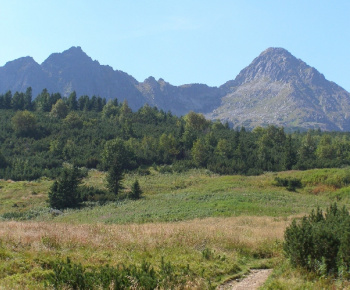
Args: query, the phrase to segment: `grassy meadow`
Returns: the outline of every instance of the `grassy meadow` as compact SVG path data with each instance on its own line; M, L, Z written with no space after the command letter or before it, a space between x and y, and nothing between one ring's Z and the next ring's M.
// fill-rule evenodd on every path
M347 205L350 197L350 173L348 168L338 169L318 169L306 171L292 171L277 173L268 173L258 176L219 176L205 170L193 170L183 173L162 174L152 168L149 175L126 174L124 184L126 192L137 178L144 193L140 200L125 200L104 205L89 204L79 209L65 211L56 217L50 213L46 199L52 181L44 179L32 182L15 182L8 180L0 180L0 289L29 289L54 288L47 282L54 269L48 265L55 261L64 261L69 257L76 265L81 264L87 272L96 267L126 265L140 265L146 260L156 271L161 268L161 261L169 262L168 275L183 276L184 282L171 284L161 284L177 288L200 289L210 289L229 279L241 277L253 268L275 268L266 284L265 289L306 289L347 287L347 282L315 277L298 269L292 269L283 256L282 246L284 231L293 218L303 216L318 206L324 209L336 201L340 205ZM277 185L275 177L286 178L299 178L304 186L293 192ZM87 185L101 188L105 186L104 176L102 172L91 170L83 182Z

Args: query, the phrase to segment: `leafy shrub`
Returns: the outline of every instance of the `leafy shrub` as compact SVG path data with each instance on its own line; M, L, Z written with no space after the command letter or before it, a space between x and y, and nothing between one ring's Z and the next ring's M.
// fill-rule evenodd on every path
M40 208L38 209L26 211L20 212L22 211L17 211L7 212L2 215L1 218L5 220L18 220L16 221L30 220L34 219L39 216L41 215L49 212L49 209L47 208Z
M158 168L158 172L162 174L173 173L173 171L172 167L168 165L163 165L165 166L161 166Z
M97 202L100 204L104 204L107 202L116 200L116 196L115 195L104 190L95 188L90 186L80 186L79 190L83 201L92 202Z
M193 160L179 160L174 163L173 162L172 169L173 171L178 173L185 172L193 168L195 168L195 166L192 161Z
M285 255L290 259L292 266L300 266L322 275L329 274L340 275L344 277L350 277L350 217L349 212L344 208L340 211L335 203L329 207L324 215L319 208L315 211L312 211L310 215L302 218L301 222L297 223L295 219L285 232L285 238L284 249Z
M214 256L214 252L210 249L209 248L205 248L201 253L202 253L202 257L207 260L211 260Z
M291 191L295 191L297 187L298 188L301 188L302 186L301 179L297 178L283 178L277 177L276 176L275 181L278 187L279 186L284 187L288 190Z
M142 176L147 176L151 174L150 170L147 168L138 167L134 172L134 173L139 175Z

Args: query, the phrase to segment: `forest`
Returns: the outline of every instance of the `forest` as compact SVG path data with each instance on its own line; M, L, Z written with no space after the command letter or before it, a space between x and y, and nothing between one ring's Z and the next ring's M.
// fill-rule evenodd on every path
M81 96L77 98L75 91L66 98L57 93L51 94L45 89L32 101L31 87L24 93L8 91L0 97L0 178L16 180L33 180L45 176L53 179L57 177L64 163L68 163L79 167L92 168L107 171L114 159L118 159L123 171L137 171L147 173L147 168L152 165L159 166L159 170L166 172L179 172L193 168L205 168L215 173L226 174L258 175L270 171L274 172L294 169L303 170L314 168L342 167L350 164L350 134L341 132L322 132L318 130L301 131L288 133L281 127L269 126L265 128L259 127L249 132L243 127L234 129L218 121L207 121L202 114L191 112L181 118L146 104L137 111L133 113L126 101L120 102L116 99L108 101L98 96Z

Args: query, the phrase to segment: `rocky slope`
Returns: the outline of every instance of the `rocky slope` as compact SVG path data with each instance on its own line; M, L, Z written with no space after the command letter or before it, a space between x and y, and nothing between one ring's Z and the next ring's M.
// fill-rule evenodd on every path
M59 92L64 96L68 96L74 89L78 96L83 95L97 95L111 99L117 98L121 101L127 99L130 106L134 109L138 109L146 103L156 106L164 110L170 110L174 113L180 115L185 114L191 110L199 112L210 112L220 104L221 89L215 88L211 88L205 85L194 84L177 87L173 86L161 79L157 82L151 77L140 83L131 76L124 72L116 70L109 66L100 65L98 61L94 61L79 47L73 47L61 53L55 53L51 55L40 65L35 62L33 58L27 57L8 62L5 66L0 68L0 93L4 93L9 90L13 91L25 91L27 87L32 86L34 96L38 95L43 88L47 88L49 92Z
M350 106L350 94L342 88L334 83L326 80L324 76L315 69L309 66L304 62L296 58L283 48L269 48L260 54L249 66L242 70L235 79L224 84L221 88L227 93L222 99L222 104L207 117L232 122L234 126L245 126L251 128L258 126L265 126L270 124L292 128L320 128L324 130L350 130L349 110Z
M220 105L220 98L224 95L223 91L218 88L209 86L202 84L191 84L179 86L174 86L166 82L162 78L157 81L152 77L148 77L144 82L138 84L137 88L147 99L148 104L156 106L166 111L169 110L178 115L183 115L192 110L192 111L204 113L208 113Z

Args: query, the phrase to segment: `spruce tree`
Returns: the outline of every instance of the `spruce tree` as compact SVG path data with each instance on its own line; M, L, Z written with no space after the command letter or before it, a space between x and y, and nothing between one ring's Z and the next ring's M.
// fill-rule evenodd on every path
M138 199L140 198L142 194L142 190L139 184L138 180L136 180L133 184L131 189L130 198L134 199Z
M59 177L54 183L51 188L49 194L49 202L51 207L56 209L73 208L79 206L80 202L82 201L79 190L79 186L81 182L81 174L78 168L74 167L75 168L65 168Z
M121 162L120 162L116 159L110 167L108 171L106 179L107 183L107 186L108 190L117 196L123 188L122 182L124 175L124 174Z

